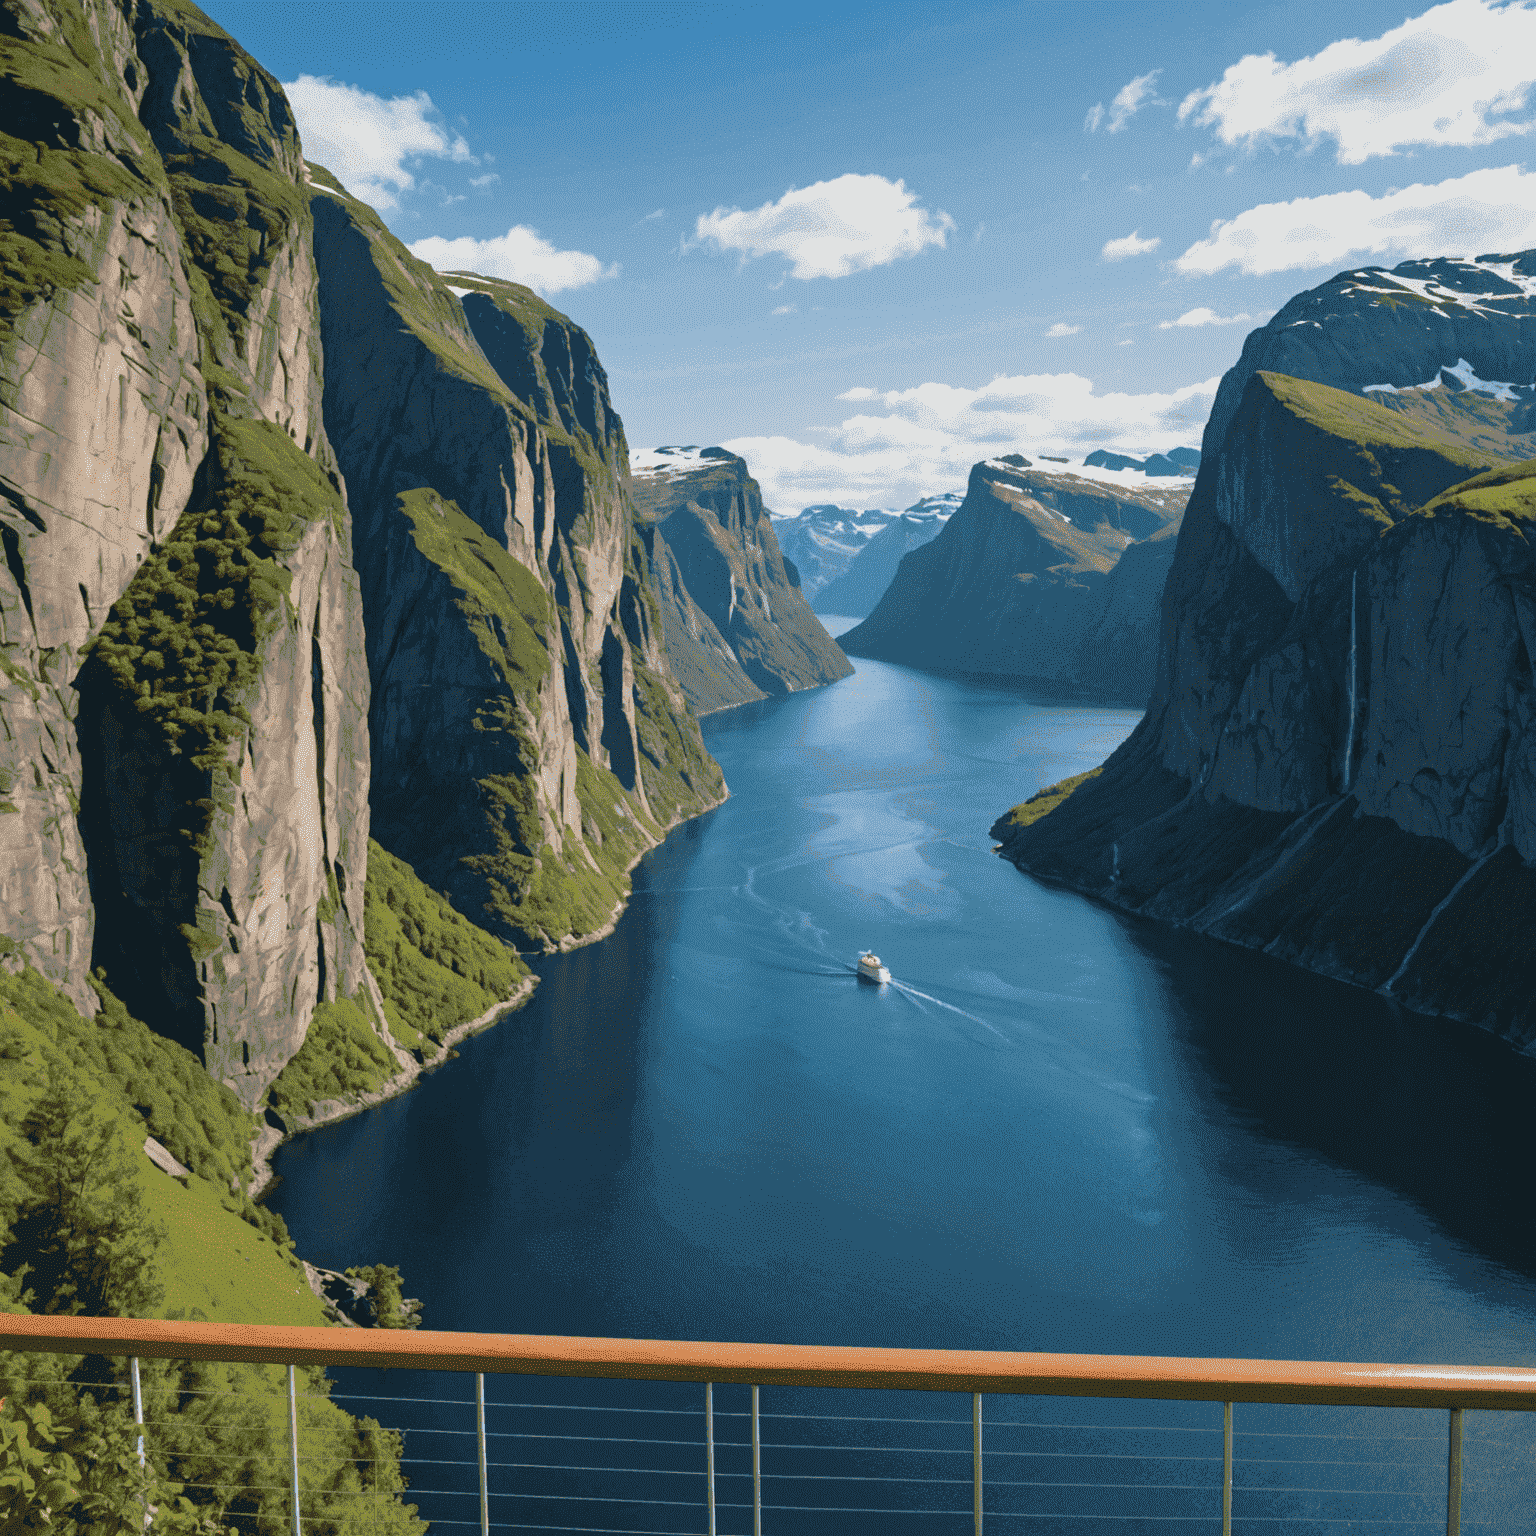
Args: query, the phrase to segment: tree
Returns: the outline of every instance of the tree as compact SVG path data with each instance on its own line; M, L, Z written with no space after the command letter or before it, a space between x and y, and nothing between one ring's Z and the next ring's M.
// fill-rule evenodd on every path
M165 1232L145 1218L136 1162L119 1125L79 1097L55 1065L50 1070L46 1086L21 1123L20 1140L10 1149L23 1195L6 1244L0 1255L0 1270L20 1278L27 1289L21 1300L31 1311L51 1314L147 1317L161 1304L165 1293L155 1272L154 1253Z

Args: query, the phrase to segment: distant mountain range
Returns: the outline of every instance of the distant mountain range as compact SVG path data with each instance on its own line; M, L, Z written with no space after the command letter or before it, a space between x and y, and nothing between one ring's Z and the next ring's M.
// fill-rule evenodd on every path
M935 519L940 524L954 512L963 499L959 493L947 493L922 499L904 510L878 508L858 510L823 503L805 508L797 515L774 518L780 548L798 569L803 593L816 611L827 613L864 613L868 608L831 608L820 600L823 590L847 572L868 544L897 520L909 516L925 527Z

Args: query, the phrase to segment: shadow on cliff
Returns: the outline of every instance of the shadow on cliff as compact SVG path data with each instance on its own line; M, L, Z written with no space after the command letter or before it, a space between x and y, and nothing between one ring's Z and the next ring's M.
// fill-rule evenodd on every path
M1215 940L1117 914L1129 943L1155 962L1183 1040L1191 1095L1214 1102L1211 1123L1219 1124L1223 1112L1240 1117L1263 1136L1350 1169L1414 1202L1451 1240L1523 1275L1536 1276L1536 1231L1526 1219L1530 1167L1536 1162L1536 1122L1528 1110L1536 1089L1536 1062L1491 1033L1457 1021L1414 1014L1387 998ZM1263 1197L1273 1176L1265 1163L1224 1159L1223 1173Z

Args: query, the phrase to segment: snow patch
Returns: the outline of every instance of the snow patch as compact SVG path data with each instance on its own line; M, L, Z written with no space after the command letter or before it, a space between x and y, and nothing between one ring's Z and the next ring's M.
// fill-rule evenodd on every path
M687 473L697 469L707 462L702 456L702 449L696 445L662 447L651 450L632 450L631 455L631 473L638 475L653 475L675 473Z
M1466 389L1492 395L1496 400L1512 402L1521 397L1517 390L1530 386L1516 386L1506 382L1486 381L1478 377L1466 359L1461 358L1455 366L1441 369L1429 380L1424 383L1403 388L1384 383L1364 387L1363 393L1397 394L1432 390L1442 386L1442 374L1454 378Z

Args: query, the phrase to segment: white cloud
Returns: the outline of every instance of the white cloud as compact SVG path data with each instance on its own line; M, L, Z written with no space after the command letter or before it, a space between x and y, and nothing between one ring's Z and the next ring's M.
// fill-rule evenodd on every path
M1161 243L1160 237L1140 238L1139 229L1128 236L1106 242L1101 253L1104 260L1111 261L1119 261L1147 253L1159 247Z
M382 211L398 207L398 195L412 191L416 183L405 162L427 157L478 164L465 140L431 119L436 110L426 92L387 99L329 78L303 75L283 87L292 106L306 157L330 170L351 193Z
M824 443L808 443L785 437L737 438L722 445L745 458L763 487L766 504L783 513L825 500L848 505L895 505L922 495L963 488L972 465L983 458L1017 450L1032 458L1044 453L1063 455L1078 463L1096 447L1112 446L1137 455L1198 443L1219 380L1212 378L1165 394L1098 394L1091 379L1071 373L1000 377L977 389L929 382L912 389L882 393L860 386L838 398L880 404L827 430Z
M945 212L933 213L917 205L917 194L907 191L902 180L892 182L881 176L849 174L797 190L791 189L780 200L749 211L719 208L697 219L694 243L710 243L718 249L740 251L743 261L777 253L791 259L790 276L802 280L823 277L840 277L915 255L932 245L943 247L955 223Z
M1186 312L1174 320L1159 322L1159 329L1184 328L1195 328L1211 326L1222 326L1249 322L1254 318L1245 312L1223 317L1207 307L1197 307Z
M640 222L648 222L658 220L664 218L667 211L663 208L659 208L644 216Z
M498 173L491 172L481 176L470 178L470 185L477 189L483 189L499 182L501 178Z
M1077 325L1070 325L1064 322L1057 322L1051 326L1045 334L1047 338L1052 339L1062 338L1077 334L1082 328Z
M1536 130L1536 121L1511 121L1509 114L1524 111L1529 88L1536 80L1536 6L1526 3L1495 4L1490 0L1448 0L1374 39L1347 38L1332 43L1317 54L1286 65L1271 54L1245 56L1217 81L1185 97L1177 117L1212 129L1225 144L1253 148L1263 139L1288 138L1311 144L1334 139L1340 163L1356 164L1415 145L1472 147Z
M1096 104L1087 115L1084 126L1086 132L1095 132L1104 124L1106 133L1118 133L1127 126L1131 117L1147 105L1168 105L1156 95L1155 80L1162 70L1156 69L1129 81L1115 96L1107 113L1102 103Z
M786 304L774 308L771 312L774 316L787 315L792 314L797 312L797 306L793 304Z
M1414 184L1374 198L1360 190L1256 206L1227 221L1215 221L1207 238L1193 244L1174 264L1184 275L1208 275L1231 267L1255 276L1296 269L1342 265L1359 255L1406 257L1470 255L1488 251L1517 250L1536 244L1536 176L1513 166L1480 170L1433 185Z
M1117 347L1125 347L1132 346L1136 343L1133 338L1126 338L1116 342Z
M433 235L410 244L411 252L441 272L468 271L519 282L547 296L618 276L618 264L605 266L597 257L577 251L561 251L531 228L521 225L510 228L506 235L481 240L466 236L450 239Z

